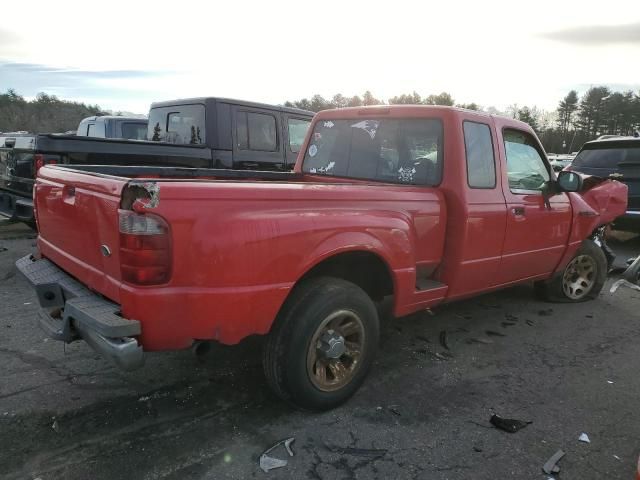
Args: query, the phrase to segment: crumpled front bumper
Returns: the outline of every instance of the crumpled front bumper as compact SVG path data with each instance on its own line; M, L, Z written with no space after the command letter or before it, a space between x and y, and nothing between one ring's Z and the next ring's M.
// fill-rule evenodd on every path
M114 361L121 369L129 371L141 367L144 363L143 349L134 337L140 335L141 329L140 322L123 318L119 311L119 306L94 293L47 259L37 259L29 255L17 260L16 267L35 288L41 308L39 315L39 324L51 338L69 343L79 339L86 341L93 349Z

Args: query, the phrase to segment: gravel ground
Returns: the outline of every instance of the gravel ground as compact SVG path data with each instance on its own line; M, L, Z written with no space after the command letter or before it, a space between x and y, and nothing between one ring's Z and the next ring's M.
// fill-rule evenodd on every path
M547 479L540 467L559 448L566 452L558 479L632 479L640 448L639 396L640 292L624 289L611 296L607 287L596 301L576 305L548 304L534 300L531 286L521 286L435 309L433 316L425 313L394 320L385 315L378 361L363 388L345 406L320 415L293 411L269 393L262 375L259 350L261 338L251 338L236 347L215 346L207 356L198 359L189 351L149 354L144 368L132 373L120 372L79 341L66 347L45 337L36 324L37 301L31 289L12 267L15 260L34 249L33 233L23 226L2 224L0 229L0 259L0 477L10 479L235 479L258 478L285 479ZM263 474L257 463L262 450L286 437L295 437L294 454L286 467ZM488 420L492 413L533 422L513 435L493 428ZM640 251L640 238L612 243L621 260ZM589 435L591 444L577 442L582 431ZM446 331L446 347L441 344L441 331Z

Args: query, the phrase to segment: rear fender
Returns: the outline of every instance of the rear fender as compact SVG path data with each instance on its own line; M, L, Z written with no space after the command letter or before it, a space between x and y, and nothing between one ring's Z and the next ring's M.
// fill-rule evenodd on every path
M302 278L312 269L323 262L337 255L353 252L367 252L377 255L386 265L390 273L393 285L394 299L396 306L409 300L404 298L403 292L412 292L415 285L415 267L414 250L411 237L405 229L388 229L390 230L376 232L386 238L380 237L368 232L340 232L330 236L308 253L304 268L298 276L298 280Z

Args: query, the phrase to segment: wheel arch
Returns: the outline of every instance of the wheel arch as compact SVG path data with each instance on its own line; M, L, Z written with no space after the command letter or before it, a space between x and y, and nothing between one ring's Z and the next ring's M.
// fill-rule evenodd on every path
M374 301L389 295L393 295L396 290L396 281L388 262L377 252L365 249L346 249L332 252L324 256L308 267L295 283L293 289L310 278L325 276L339 278L351 282L363 289Z

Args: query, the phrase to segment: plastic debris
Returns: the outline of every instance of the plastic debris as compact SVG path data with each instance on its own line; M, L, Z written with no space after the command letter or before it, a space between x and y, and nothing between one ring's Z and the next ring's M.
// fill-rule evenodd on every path
M368 449L348 447L344 448L339 447L331 449L333 452L349 455L365 457L374 458L378 458L382 457L387 454L387 449Z
M481 338L473 337L475 338L471 338L467 339L467 343L470 344L476 343L485 344L491 344L495 343L493 341L489 339Z
M614 384L614 382L609 380L607 380L607 383L610 384Z
M619 456L615 455L613 455L614 458L618 460L622 460L621 459Z
M260 458L260 468L265 472L275 469L284 467L288 464L288 460L283 460L276 458L263 454Z
M509 433L514 433L534 422L530 421L525 421L514 419L509 419L503 418L495 414L493 414L490 419L490 423L495 427L501 430L505 431Z
M448 350L449 350L449 346L447 342L447 334L446 330L442 330L440 333L439 338L440 343L442 346L444 348Z
M51 427L57 434L59 431L59 425L57 421L57 420L54 419L53 423L52 423Z
M391 405L386 408L390 411L390 412L398 416L401 416L401 414L399 410L397 409L398 405Z
M619 279L621 280L618 280L612 285L610 289L610 293L615 293L619 287L623 286L627 287L631 289L640 291L640 286L630 282L624 279Z
M292 437L287 439L279 441L271 447L265 451L263 453L260 457L259 463L261 469L265 472L267 472L274 469L281 468L287 465L289 461L284 460L268 455L273 450L282 445L284 446L289 456L292 457L295 455L290 445L296 440Z
M591 443L589 438L587 434L586 433L582 433L579 437L578 441L585 443Z
M503 333L491 330L486 330L485 333L489 336L497 336L504 337L507 336Z
M543 472L547 474L557 473L559 472L559 466L556 465L565 454L566 453L560 449L549 458L542 468ZM554 471L556 467L558 470Z

